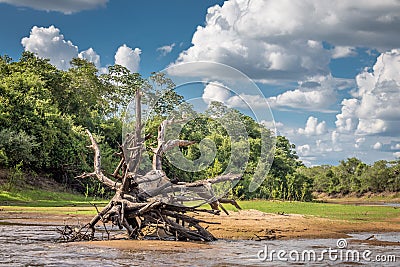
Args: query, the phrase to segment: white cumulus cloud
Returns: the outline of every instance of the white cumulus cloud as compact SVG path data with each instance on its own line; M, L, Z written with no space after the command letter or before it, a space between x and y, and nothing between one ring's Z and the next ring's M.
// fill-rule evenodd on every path
M326 127L326 122L324 121L318 123L318 119L312 116L310 116L307 121L306 124L305 128L300 128L298 129L298 133L304 135L321 135L326 133L327 132Z
M60 30L53 25L46 27L33 26L28 37L22 38L21 43L26 51L30 51L40 57L49 59L51 64L64 71L70 67L70 61L74 58L78 57L93 63L98 69L102 73L106 72L106 68L102 67L101 68L100 57L92 47L79 53L78 52L78 46L74 45L71 40L66 40Z
M304 144L306 145L297 146L296 151L298 152L299 156L309 156L310 154L311 148L309 144Z
M380 150L382 147L382 143L378 142L376 142L373 146L372 148L376 150Z
M132 72L138 72L139 68L140 59L141 49L137 48L133 49L129 47L124 44L124 45L120 46L117 51L115 55L115 64L117 64L125 67Z
M324 112L332 112L328 108L335 103L337 98L336 94L337 91L354 86L352 80L334 78L330 75L322 76L310 78L304 81L299 82L299 86L295 89L286 91L279 95L268 98L268 102L274 107L288 107L297 109L310 110Z
M159 47L160 48L156 48L158 49L156 50L160 52L162 56L164 56L172 52L172 51L176 44L174 43L172 43L172 44Z
M217 81L214 81L207 84L204 89L202 97L205 103L209 104L213 101L217 101L222 103L227 106L233 108L245 108L249 107L254 109L255 108L268 108L267 99L260 95L252 95L241 93L237 93L227 87L223 84Z
M332 51L332 58L336 59L337 58L342 58L351 56L355 56L357 54L355 50L355 47L345 46L336 46Z
M78 56L78 57L86 60L93 63L97 68L100 68L100 56L92 49L94 48L90 48L86 50L79 53Z
M213 83L209 83L205 86L204 91L202 97L204 101L208 104L209 104L213 101L217 101L226 104L226 103L231 96L230 92L229 91L222 83L218 82L211 82Z
M353 92L354 98L343 100L341 113L337 115L336 125L339 131L356 131L357 134L382 134L394 136L399 136L400 130L400 49L394 49L380 55L372 69L366 69L356 77L357 86L357 90Z
M251 78L261 80L301 80L307 77L329 74L329 63L332 57L336 58L351 56L355 47L366 47L383 51L398 47L400 36L397 31L400 26L400 6L397 0L388 0L377 1L371 0L357 0L351 1L331 0L327 1L315 0L294 1L286 0L251 0L247 1L239 0L228 0L221 6L216 5L208 9L204 26L198 26L192 38L192 46L181 53L175 63L199 61L213 61L229 65L243 71ZM330 44L333 49L323 46L324 42Z
M341 132L349 132L355 130L358 124L358 119L355 112L356 112L358 104L359 103L357 99L343 99L341 105L342 103L341 113L337 115L336 116L336 120L337 119L335 123L338 131Z
M395 150L400 150L400 143L397 144L390 147L392 148L390 149Z
M336 131L332 131L331 136L331 138L332 144L336 144L337 143L340 136L340 135L341 134Z
M32 8L37 10L50 11L54 11L61 12L65 14L70 14L84 10L87 10L105 6L108 0L70 0L66 1L60 0L0 0L0 3L5 3L13 5L19 7L27 7Z
M32 52L36 54L42 58L46 58L50 59L50 63L61 69L65 69L69 68L71 59L78 56L78 47L74 45L71 41L65 40L59 29L52 25L49 27L39 27L35 26L31 29L30 36L22 38L21 43L26 51Z

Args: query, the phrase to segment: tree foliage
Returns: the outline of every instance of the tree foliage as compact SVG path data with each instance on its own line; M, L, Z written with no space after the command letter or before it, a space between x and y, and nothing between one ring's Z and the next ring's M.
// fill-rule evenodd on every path
M24 52L17 62L6 56L0 56L0 167L7 168L17 165L27 169L49 173L56 179L71 184L77 184L73 177L90 168L93 159L88 156L87 147L88 141L83 129L89 129L99 142L103 153L103 166L109 174L119 159L113 155L122 142L121 134L125 107L135 94L138 88L142 88L144 102L153 108L147 116L146 135L147 148L157 142L157 126L166 118L192 118L180 129L180 139L197 141L195 145L180 148L179 152L189 161L203 160L201 151L215 156L210 165L205 159L203 171L193 172L183 171L166 160L162 162L168 176L179 181L190 182L221 174L232 161L237 168L243 168L243 178L230 194L243 199L260 198L274 198L288 200L312 200L312 191L338 194L391 191L400 191L400 161L381 161L368 165L355 158L340 161L338 166L323 165L308 168L303 165L296 154L295 147L285 136L275 137L271 131L247 116L218 102L212 102L203 114L198 113L176 93L174 83L162 73L153 73L147 80L119 65L109 66L107 74L99 74L94 64L82 59L76 58L71 61L71 68L65 71L57 69L46 59L42 59L29 52ZM249 192L248 187L256 169L258 162L263 160L260 155L262 135L267 137L269 145L276 143L274 160L269 173L259 188L253 192ZM234 142L229 136L240 130L233 125L238 118L244 124L246 136L238 135ZM248 151L248 159L231 151ZM97 188L98 184L91 184L89 188ZM153 152L149 149L147 153L151 156ZM89 184L82 184L84 188Z
M340 194L345 195L350 193L361 194L368 192L378 193L386 191L387 192L398 192L400 189L400 160L394 161L379 160L371 165L367 165L360 160L353 157L346 160L342 160L338 166L325 165L308 168L304 173L314 180L313 186L313 190L317 192L322 192L330 194Z

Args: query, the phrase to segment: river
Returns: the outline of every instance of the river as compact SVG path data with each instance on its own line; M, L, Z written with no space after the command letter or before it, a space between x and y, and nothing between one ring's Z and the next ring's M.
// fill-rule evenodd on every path
M0 226L0 266L133 266L269 266L352 266L356 265L375 266L380 266L376 259L387 261L382 266L399 266L400 258L400 243L385 246L368 244L355 240L366 240L372 233L358 233L345 240L327 239L299 239L266 241L238 240L218 240L200 248L177 251L159 251L155 250L139 251L133 251L91 246L90 243L83 244L59 243L54 241L60 236L56 230L57 226L51 225L23 225L3 223ZM400 242L400 233L373 233L379 241Z

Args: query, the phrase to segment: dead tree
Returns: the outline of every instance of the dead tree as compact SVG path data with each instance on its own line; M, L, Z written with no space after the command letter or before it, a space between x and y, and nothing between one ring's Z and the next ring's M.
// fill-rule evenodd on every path
M96 224L111 222L121 229L125 229L129 237L133 239L142 239L149 236L179 240L212 241L217 239L200 224L208 222L193 217L193 213L207 213L218 215L220 206L225 211L220 203L230 203L240 208L234 200L224 199L218 199L213 192L213 185L224 182L232 182L241 178L240 175L228 174L189 183L183 182L172 182L167 176L162 167L163 154L175 147L189 146L196 142L185 140L165 140L165 131L168 126L174 124L174 120L164 120L158 128L157 145L153 150L152 170L141 176L139 170L142 154L145 149L144 140L142 133L143 126L141 120L141 92L137 90L135 100L135 130L127 135L121 147L120 155L121 159L114 172L110 177L103 173L101 165L101 153L99 147L91 133L87 130L91 143L90 147L94 152L94 172L82 174L79 178L94 177L106 186L116 191L115 195L105 207L88 223L79 229L65 228L62 232L64 241L90 240L94 238ZM201 209L201 205L208 202L213 209ZM183 204L188 201L200 203L194 206L187 206Z

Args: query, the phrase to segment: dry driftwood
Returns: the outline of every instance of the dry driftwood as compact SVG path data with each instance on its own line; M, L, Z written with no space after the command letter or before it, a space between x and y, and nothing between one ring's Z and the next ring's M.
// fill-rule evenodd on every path
M211 224L195 218L187 214L200 213L208 213L216 215L220 213L219 207L226 212L220 203L230 203L240 209L239 205L232 199L219 199L213 194L212 185L218 183L239 180L241 175L227 174L209 179L188 183L181 182L177 183L170 180L162 169L162 157L165 152L177 146L187 146L195 143L187 140L165 140L165 131L167 126L173 124L175 120L164 120L158 128L157 147L153 149L152 170L144 175L139 174L140 159L145 148L143 139L141 135L142 130L141 115L141 94L139 90L135 96L136 111L135 131L127 135L125 140L121 147L121 159L111 177L104 174L101 167L101 155L99 147L91 133L87 130L91 143L90 147L94 152L94 171L90 173L84 173L78 178L94 177L111 189L115 190L115 195L105 207L87 224L79 228L74 228L67 226L63 229L59 230L64 241L94 240L95 227L100 221L104 224L110 222L122 229L126 230L129 237L135 239L142 239L150 236L162 239L166 238L178 240L211 241L217 239L200 224ZM182 205L186 201L200 201L199 205L193 207ZM212 209L201 209L200 205L209 202ZM189 194L182 194L187 190Z

